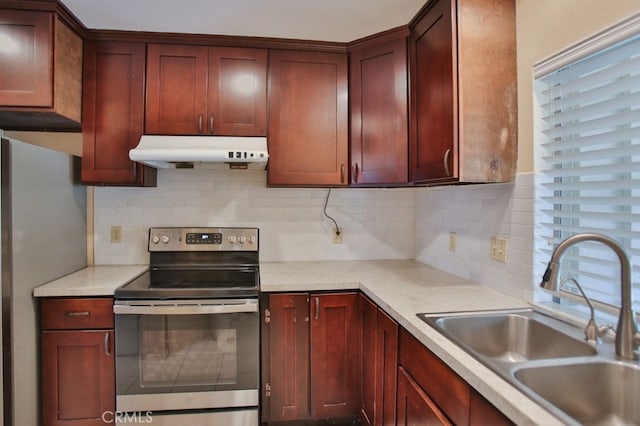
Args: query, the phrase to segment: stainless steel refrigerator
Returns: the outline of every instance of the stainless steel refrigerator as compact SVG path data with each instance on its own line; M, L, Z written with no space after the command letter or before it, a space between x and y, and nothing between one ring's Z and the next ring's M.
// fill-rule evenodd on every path
M87 255L86 218L86 189L76 181L78 159L64 153L14 140L1 138L1 196L0 201L2 246L1 281L2 299L2 403L4 425L37 426L39 422L40 400L38 391L40 378L37 302L32 296L33 288L86 267Z

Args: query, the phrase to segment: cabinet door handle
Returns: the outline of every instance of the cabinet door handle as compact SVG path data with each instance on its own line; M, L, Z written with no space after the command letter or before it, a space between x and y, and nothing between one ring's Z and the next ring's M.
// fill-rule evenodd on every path
M202 133L203 129L203 114L199 114L198 119L198 132L201 133Z
M66 311L64 315L71 318L76 317L81 317L90 316L90 312L88 311Z
M319 318L319 297L315 297L315 320L318 320Z
M340 182L343 183L345 182L345 166L343 163L341 166L341 175Z
M212 134L214 133L214 116L212 113L209 118L209 133Z
M450 176L451 175L449 167L449 157L451 153L451 149L450 148L445 152L444 159L444 164L445 174L446 176Z
M104 343L104 351L106 356L110 356L111 355L110 344L110 335L108 331L106 334L105 332Z
M358 181L358 174L359 170L358 165L357 163L354 163L353 168L353 179L356 184Z

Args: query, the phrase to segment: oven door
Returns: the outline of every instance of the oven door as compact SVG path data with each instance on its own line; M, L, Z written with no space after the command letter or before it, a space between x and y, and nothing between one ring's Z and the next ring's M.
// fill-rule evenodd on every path
M241 407L256 407L258 403L259 361L259 326L258 299L190 300L168 301L164 300L130 301L117 300L114 306L116 346L116 407L118 412L224 408Z

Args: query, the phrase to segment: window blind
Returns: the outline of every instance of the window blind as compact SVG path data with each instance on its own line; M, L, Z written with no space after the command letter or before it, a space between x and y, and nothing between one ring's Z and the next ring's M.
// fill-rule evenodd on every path
M640 209L640 34L636 33L625 39L545 74L536 76L535 93L538 104L538 139L537 168L540 173L540 183L537 190L537 208L542 219L535 236L554 243L539 251L539 262L548 262L554 245L575 233L590 232L601 233L612 237L624 248L632 264L632 280L634 288L634 309L640 312ZM573 246L561 259L561 277L575 276L590 298L608 306L620 306L620 268L618 258L610 249L599 243L582 243ZM561 291L575 293L576 289L566 286Z

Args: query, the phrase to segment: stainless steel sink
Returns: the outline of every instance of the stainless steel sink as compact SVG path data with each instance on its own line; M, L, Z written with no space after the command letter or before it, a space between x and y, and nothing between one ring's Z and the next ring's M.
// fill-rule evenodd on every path
M596 350L586 342L575 339L534 318L543 316L532 311L526 311L521 313L465 315L435 318L434 325L455 341L469 350L499 362L516 363L531 360L595 355Z
M622 361L617 359L612 341L599 344L597 348L585 342L582 328L567 323L532 309L483 312L464 312L440 314L417 314L420 318L550 412L564 423L570 425L617 425L640 424L640 365L634 361Z
M640 366L611 362L595 362L563 365L543 366L518 369L514 374L515 378L538 395L558 408L582 424L597 425L617 425L640 424Z

